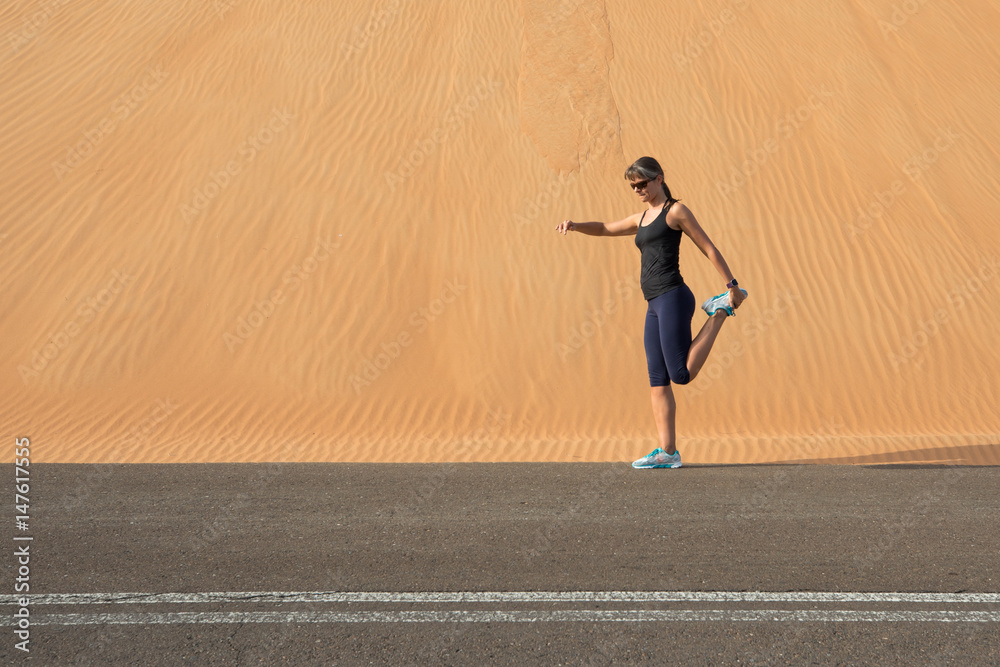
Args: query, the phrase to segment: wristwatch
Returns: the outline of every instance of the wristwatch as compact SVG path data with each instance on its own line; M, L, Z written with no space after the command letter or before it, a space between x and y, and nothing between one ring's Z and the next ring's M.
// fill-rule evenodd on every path
M738 286L738 281L734 278L732 281L726 284L726 287L730 289L734 288Z

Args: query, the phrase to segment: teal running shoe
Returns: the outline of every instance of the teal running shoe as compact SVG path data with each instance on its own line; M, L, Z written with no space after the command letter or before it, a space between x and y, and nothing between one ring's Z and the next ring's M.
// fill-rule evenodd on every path
M724 310L730 316L735 316L735 311L730 304L730 296L728 291L709 299L704 302L701 307L710 317L718 310ZM740 289L740 290L746 298L749 294L746 290Z
M680 468L682 465L679 451L675 451L674 454L668 454L658 447L649 454L633 462L631 467L639 469L660 468Z

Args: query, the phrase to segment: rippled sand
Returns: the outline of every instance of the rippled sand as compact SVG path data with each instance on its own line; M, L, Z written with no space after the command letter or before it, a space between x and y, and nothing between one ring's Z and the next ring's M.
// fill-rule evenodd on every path
M997 121L1000 11L986 1L785 3L777 0L680 2L658 16L648 5L592 0L424 3L408 0L298 4L238 0L166 2L7 2L0 11L0 181L2 387L0 414L12 435L31 437L35 462L292 461L630 461L656 446L641 337L645 305L638 287L639 256L632 239L557 235L553 227L563 219L613 221L642 209L621 175L642 154L659 158L674 194L690 207L752 296L723 331L702 376L677 388L679 446L687 462L1000 463L1000 309L993 294L1000 269L1000 125ZM699 301L723 291L715 268L685 239L680 268Z

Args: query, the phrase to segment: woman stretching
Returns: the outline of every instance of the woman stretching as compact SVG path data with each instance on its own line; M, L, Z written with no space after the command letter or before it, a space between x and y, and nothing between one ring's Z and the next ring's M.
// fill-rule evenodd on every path
M651 401L659 439L659 447L631 464L636 468L681 468L680 454L676 449L675 424L676 403L669 383L686 384L694 379L703 366L726 318L733 315L748 294L738 286L725 260L686 206L673 199L658 162L650 157L641 157L626 170L625 177L648 209L613 223L564 221L555 229L564 234L572 230L595 236L636 236L635 242L641 252L641 287L648 306L645 323L644 340L651 391ZM714 265L726 283L727 291L706 301L701 305L710 317L692 341L691 322L695 308L695 297L679 274L678 253L682 232L686 234ZM652 220L643 224L647 212Z

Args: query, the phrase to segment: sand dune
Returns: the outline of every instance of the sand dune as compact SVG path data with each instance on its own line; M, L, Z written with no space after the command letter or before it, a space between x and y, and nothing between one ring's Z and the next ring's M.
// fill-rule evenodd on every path
M650 6L599 0L476 2L351 1L304 6L245 0L170 2L8 2L0 12L0 148L0 240L7 260L0 270L3 355L1 414L12 435L31 437L35 462L320 461L629 461L656 446L641 339L645 304L638 286L639 256L631 238L601 239L553 232L561 219L615 221L642 208L621 177L626 166L643 154L659 158L673 192L694 212L752 296L724 329L701 377L677 389L679 446L687 462L1000 463L1000 311L993 296L1000 267L998 232L1000 10L986 1L788 3L740 0L674 3L654 21ZM680 269L699 301L722 291L714 269L685 238Z

